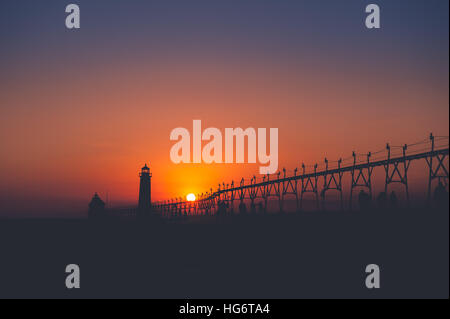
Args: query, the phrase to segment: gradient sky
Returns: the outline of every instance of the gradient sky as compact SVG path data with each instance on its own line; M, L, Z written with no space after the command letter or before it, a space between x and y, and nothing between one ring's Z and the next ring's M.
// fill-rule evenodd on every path
M97 190L104 199L107 192L113 206L135 204L138 196L138 170L147 161L153 173L152 195L155 200L205 191L219 182L249 177L258 172L259 165L217 164L172 164L169 157L171 129L178 127L192 128L192 120L200 118L204 127L279 127L279 167L294 168L301 164L349 156L354 149L360 153L383 148L386 142L401 144L424 139L432 131L437 135L448 135L449 127L449 25L448 0L400 1L323 1L251 0L229 1L136 1L75 1L81 8L81 30L65 29L65 7L71 1L1 1L0 7L0 216L32 216L85 214L90 197ZM376 2L381 8L381 30L365 29L365 5Z

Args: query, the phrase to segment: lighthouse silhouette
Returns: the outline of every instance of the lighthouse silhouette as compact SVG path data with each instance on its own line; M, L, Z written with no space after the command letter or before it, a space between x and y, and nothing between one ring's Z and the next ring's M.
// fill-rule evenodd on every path
M151 211L151 179L152 175L151 175L149 167L145 164L141 169L140 176L140 181L139 198L138 207L139 215L144 216Z

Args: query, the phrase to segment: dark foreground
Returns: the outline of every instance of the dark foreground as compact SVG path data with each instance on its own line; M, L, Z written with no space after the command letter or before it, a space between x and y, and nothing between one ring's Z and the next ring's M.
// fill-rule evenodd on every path
M204 219L202 223L168 224L121 221L103 223L80 220L0 221L0 298L22 297L43 298L52 297L75 298L84 297L107 298L346 298L449 298L449 226L448 211L416 211L406 211L358 213L318 212L272 216L229 217L216 221ZM379 264L381 271L381 289L370 290L365 287L365 266L372 263ZM81 289L68 290L65 285L65 266L73 263L79 265L81 270Z

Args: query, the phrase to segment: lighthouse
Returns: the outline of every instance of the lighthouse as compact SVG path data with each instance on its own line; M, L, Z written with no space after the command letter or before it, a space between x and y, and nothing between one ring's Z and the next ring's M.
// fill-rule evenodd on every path
M141 215L145 215L145 213L149 213L151 209L151 179L152 175L151 175L149 167L145 164L141 169L140 175L140 180L139 199L138 206L139 214Z

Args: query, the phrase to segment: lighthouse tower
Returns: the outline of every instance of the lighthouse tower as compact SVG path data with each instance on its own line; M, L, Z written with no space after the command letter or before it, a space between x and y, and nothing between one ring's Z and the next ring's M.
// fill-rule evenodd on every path
M151 175L149 167L145 164L142 168L140 174L140 181L139 200L138 205L139 213L141 214L145 214L146 212L150 212L151 206L151 179L152 175Z

